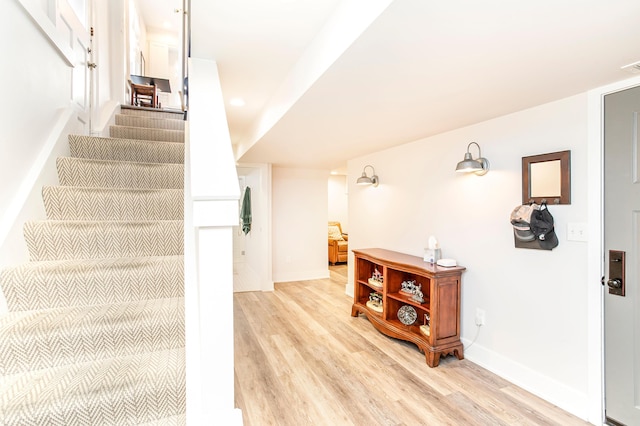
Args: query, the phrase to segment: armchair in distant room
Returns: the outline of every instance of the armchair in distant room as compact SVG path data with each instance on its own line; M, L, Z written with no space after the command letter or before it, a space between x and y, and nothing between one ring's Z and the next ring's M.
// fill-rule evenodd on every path
M348 261L348 235L342 233L340 222L328 222L328 255L329 263L333 265L340 263L344 263Z

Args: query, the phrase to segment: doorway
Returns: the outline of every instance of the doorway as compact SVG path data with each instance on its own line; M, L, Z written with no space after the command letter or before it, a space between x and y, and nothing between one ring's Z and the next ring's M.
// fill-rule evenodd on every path
M271 175L270 166L265 164L256 165L238 165L237 171L241 197L238 204L238 225L233 227L233 256L234 292L261 291L273 291L271 241ZM250 226L245 234L240 219L242 207L247 189L249 193L251 218Z
M604 207L603 211L604 237L604 336L605 413L607 422L613 425L625 425L640 424L640 310L639 273L638 269L640 249L640 153L639 146L640 86L605 95L604 100Z
M343 234L348 234L348 230L349 226L348 221L348 193L347 176L343 174L331 174L328 179L328 222L339 222Z

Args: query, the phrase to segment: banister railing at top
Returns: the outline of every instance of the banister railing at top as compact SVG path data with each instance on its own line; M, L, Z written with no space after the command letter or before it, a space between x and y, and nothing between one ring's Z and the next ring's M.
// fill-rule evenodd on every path
M232 227L238 224L238 203L240 192L216 63L209 60L189 58L189 106L185 148L185 300L187 387L187 424L242 424L241 411L234 408L233 297L233 253Z

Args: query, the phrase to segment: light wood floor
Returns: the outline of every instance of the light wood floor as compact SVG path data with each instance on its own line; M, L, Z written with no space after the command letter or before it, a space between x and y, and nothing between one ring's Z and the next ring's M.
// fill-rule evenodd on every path
M331 267L331 279L276 284L274 292L249 292L234 294L235 362L235 405L242 410L245 426L287 425L367 425L583 425L587 423L530 394L467 360L459 360L451 356L442 359L438 368L429 368L415 345L387 337L380 333L362 316L355 318L350 316L352 299L345 295L347 265Z

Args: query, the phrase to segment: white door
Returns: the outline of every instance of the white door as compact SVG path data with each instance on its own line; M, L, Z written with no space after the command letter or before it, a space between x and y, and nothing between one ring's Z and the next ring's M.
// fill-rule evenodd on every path
M604 107L604 237L605 283L604 308L605 382L605 406L607 421L614 425L640 425L640 310L639 273L638 269L640 252L640 151L638 130L640 109L640 87L636 87L605 96Z
M58 0L54 1L46 0L18 0L21 5L52 43L70 67L70 79L71 87L69 98L76 112L84 133L90 133L91 106L92 68L93 67L91 45L91 14L93 0Z
M91 18L91 0L62 0L58 2L59 12L59 24L68 35L74 58L74 67L72 73L72 92L71 96L73 105L77 111L79 120L83 127L84 133L89 134L91 130L93 77L95 65L93 61L92 35Z

